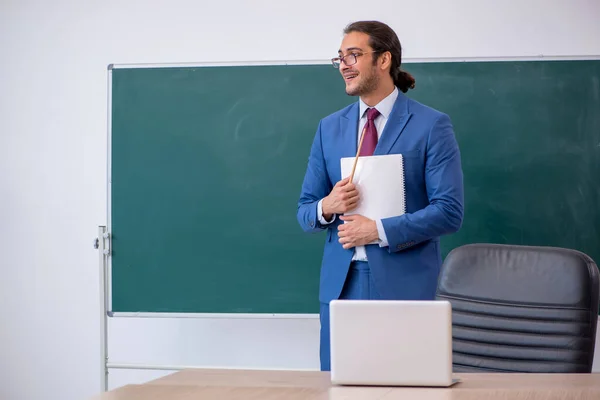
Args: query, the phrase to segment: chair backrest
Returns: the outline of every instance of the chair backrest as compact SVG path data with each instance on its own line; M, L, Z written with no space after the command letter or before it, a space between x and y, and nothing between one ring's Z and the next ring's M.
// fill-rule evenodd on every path
M450 301L452 306L453 346L453 372L527 372L550 373L586 373L592 370L598 314L599 290L599 271L593 260L581 252L563 248L489 244L472 244L459 247L450 252L444 261L440 274L436 298Z

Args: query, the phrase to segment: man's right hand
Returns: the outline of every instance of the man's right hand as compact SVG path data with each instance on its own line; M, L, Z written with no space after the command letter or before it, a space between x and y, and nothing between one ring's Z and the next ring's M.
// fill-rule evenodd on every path
M333 214L342 214L356 208L359 200L359 194L357 189L354 184L349 182L349 177L345 178L336 183L330 194L323 199L322 204L322 213L324 218L329 221L332 218Z

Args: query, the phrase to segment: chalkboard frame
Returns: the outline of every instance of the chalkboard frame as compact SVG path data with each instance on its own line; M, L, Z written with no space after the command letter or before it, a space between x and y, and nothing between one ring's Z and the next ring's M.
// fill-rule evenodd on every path
M181 67L238 66L283 65L322 65L329 64L329 61L276 61L274 62L250 62L228 63L191 63L169 64L121 64L115 65L111 64L108 69L108 94L108 148L107 173L108 177L107 190L108 199L107 206L107 210L108 232L112 232L111 185L112 178L111 161L111 147L112 131L111 127L112 77L112 70L123 68L158 68ZM157 316L178 317L203 316L216 317L223 316L228 318L233 317L262 318L267 317L290 318L315 318L317 314L279 314L211 313L174 313L168 312L164 313L144 312L122 312L114 313L110 311L111 315L118 316ZM554 59L547 57L542 57L538 59L522 59L516 58L512 59L468 60L463 59L457 60L424 60L427 62L468 62L472 61L479 62L484 61L488 62L509 61L554 61ZM108 310L112 310L112 259L108 256ZM579 59L566 59L567 61L584 60L596 60L596 58L590 57ZM414 62L424 62L416 60L408 60L407 64ZM409 65L405 68L410 70ZM565 60L563 57L558 60Z

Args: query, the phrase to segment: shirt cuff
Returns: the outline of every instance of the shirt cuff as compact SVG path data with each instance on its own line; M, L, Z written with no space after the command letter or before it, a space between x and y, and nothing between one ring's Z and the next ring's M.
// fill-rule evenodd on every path
M326 225L331 223L335 220L336 216L334 213L333 216L331 220L329 221L325 220L324 216L323 218L322 207L322 200L323 202L322 198L318 203L317 208L317 214L319 222L323 225Z
M382 221L379 219L377 219L376 222L378 232L379 240L379 246L382 247L386 247L389 245L385 231L383 227Z

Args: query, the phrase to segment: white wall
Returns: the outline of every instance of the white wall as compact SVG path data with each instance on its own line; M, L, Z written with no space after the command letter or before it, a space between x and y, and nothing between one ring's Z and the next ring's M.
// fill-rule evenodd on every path
M98 257L91 244L99 225L106 224L107 93L106 66L110 63L140 63L327 59L337 52L343 26L352 20L372 18L386 21L398 31L407 58L474 57L600 56L600 2L595 0L415 1L394 0L344 1L306 0L300 3L271 0L202 2L195 0L64 1L2 0L0 4L0 315L0 399L39 399L44 398L81 399L100 391L100 351ZM318 320L123 320L111 321L110 355L112 362L132 362L296 368L317 368ZM111 370L111 386L147 379L161 372ZM251 342L258 347L235 355L230 349Z

